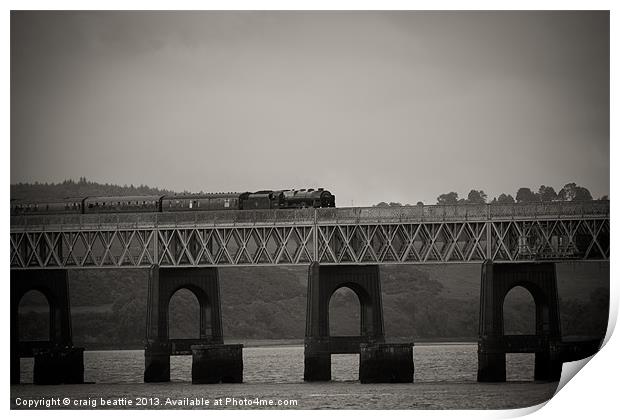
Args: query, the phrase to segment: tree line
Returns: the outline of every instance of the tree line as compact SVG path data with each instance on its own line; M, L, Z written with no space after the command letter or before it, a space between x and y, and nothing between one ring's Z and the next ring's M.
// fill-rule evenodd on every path
M470 204L503 204L526 203L555 202L561 201L566 202L573 202L592 201L593 197L588 189L573 182L574 183L567 183L560 191L556 192L552 186L541 185L536 193L527 187L522 187L518 189L514 197L510 194L502 193L490 200L487 195L483 190L472 189L468 194L467 198L459 198L458 193L454 191L438 195L436 204L441 205ZM380 202L374 207L384 207L403 206L403 204L396 202ZM609 196L604 194L599 200L609 200ZM419 200L416 205L425 205ZM412 204L405 204L406 207Z
M11 199L17 199L34 200L55 199L71 197L100 196L121 196L144 195L171 195L175 193L169 190L150 187L146 185L133 186L134 184L121 186L107 183L103 184L87 180L85 177L80 177L76 182L72 179L68 179L58 183L42 183L38 182L30 183L19 183L11 185Z

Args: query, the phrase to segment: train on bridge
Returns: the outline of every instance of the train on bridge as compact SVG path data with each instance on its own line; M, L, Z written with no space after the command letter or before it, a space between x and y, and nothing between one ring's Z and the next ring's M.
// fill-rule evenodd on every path
M160 212L227 210L285 209L335 207L335 196L327 190L318 187L318 189L282 190L265 190L254 192L163 195L135 196L91 196L87 197L58 199L46 202L11 200L11 215L34 214L70 214Z

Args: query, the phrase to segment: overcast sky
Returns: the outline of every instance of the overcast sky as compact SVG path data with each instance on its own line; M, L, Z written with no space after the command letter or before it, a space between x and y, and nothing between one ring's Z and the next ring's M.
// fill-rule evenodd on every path
M156 186L175 190L238 191L265 189L323 187L335 193L338 206L369 205L382 201L434 204L438 195L453 190L466 197L470 188L483 189L491 198L502 192L514 194L519 186L552 185L558 190L570 181L588 187L595 198L609 193L609 16L607 12L94 12L83 13L15 12L11 16L11 182L55 182L82 176L100 182Z

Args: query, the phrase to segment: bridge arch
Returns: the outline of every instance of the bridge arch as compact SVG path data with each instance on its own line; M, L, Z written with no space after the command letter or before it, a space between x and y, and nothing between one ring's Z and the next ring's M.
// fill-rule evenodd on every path
M19 300L18 307L18 321L19 337L20 341L49 341L53 335L52 329L54 312L55 308L51 301L51 297L48 290L43 291L36 288L24 292ZM23 306L26 304L32 304L36 309L47 308L46 313L43 317L40 310L31 310L34 308ZM25 326L26 320L30 322ZM35 319L28 319L33 316Z
M347 336L357 336L362 334L360 321L362 308L361 299L358 295L352 288L345 286L341 286L330 295L328 306L328 317L329 331L330 335Z
M68 275L66 270L30 270L28 271L11 271L11 334L12 340L19 344L19 311L20 303L26 295L32 292L41 294L47 301L49 308L49 330L48 345L54 345L64 347L72 346L72 334L68 287ZM22 348L19 353L26 356L32 352L32 348Z
M330 292L327 301L328 301L327 323L330 336L333 330L332 326L335 326L332 319L332 302L340 296L354 295L357 299L356 314L359 314L359 326L358 333L354 334L345 334L343 335L364 336L372 336L376 328L374 327L372 322L370 322L373 318L373 314L376 309L376 304L373 300L368 290L361 284L354 282L343 282L334 286Z
M523 286L516 285L507 291L504 297L501 309L503 313L503 331L505 335L513 337L536 336L536 303L533 294ZM535 354L531 353L506 353L506 379L522 381L525 380L532 380L535 376Z
M557 322L552 321L552 311L553 305L557 306L557 291L546 284L548 282L538 283L520 279L516 279L515 281L508 283L504 286L503 295L501 299L502 317L502 332L505 328L504 312L506 299L512 292L523 290L528 292L534 303L535 313L534 330L532 333L538 335L555 335L559 336L559 315L556 311L557 318Z
M48 375L47 371L37 374L36 365L33 383L83 383L83 368L82 349L73 348L69 294L68 271L63 269L33 269L29 270L11 270L10 277L10 321L11 383L20 383L20 357L34 357L35 350L45 350L53 353L63 366L59 375L52 374ZM20 340L19 325L19 308L22 298L31 291L36 291L44 296L49 306L49 336L47 340ZM58 353L59 349L63 352Z
M195 284L182 284L170 291L170 296L168 300L166 308L164 309L167 315L166 325L167 327L167 336L171 339L170 328L170 324L172 320L172 311L173 307L172 304L177 296L178 297L184 292L188 292L194 299L198 306L199 321L198 338L204 339L210 337L212 333L211 319L212 303L207 291ZM192 309L191 313L195 313Z
M535 301L531 292L523 287L519 286L515 286L507 292L504 297L502 305L503 323L503 328L504 334L510 335L527 334L532 335L536 333L535 316Z

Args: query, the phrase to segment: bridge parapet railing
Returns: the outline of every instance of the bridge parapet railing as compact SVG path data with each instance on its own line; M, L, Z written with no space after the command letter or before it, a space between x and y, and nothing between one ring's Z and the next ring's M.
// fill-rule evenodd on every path
M443 206L436 206L405 206L383 207L349 208L317 209L317 223L390 223L432 221L450 221L473 220L488 220L488 205L465 205Z
M416 206L375 207L357 208L325 208L317 209L317 222L321 224L356 223L390 223L413 222L433 222L484 221L498 219L518 219L557 218L576 217L581 218L609 216L609 202L594 201L590 202L575 203L559 202L543 203L476 205L471 204L451 205Z
M49 215L27 215L11 216L11 225L12 229L39 230L81 230L113 228L123 229L186 226L204 226L215 225L224 227L229 225L236 226L312 225L314 221L314 208L302 209L251 210L211 211L196 211L152 213L113 213Z
M11 228L16 227L38 227L55 226L60 227L68 225L75 225L75 227L79 228L81 221L81 215L77 214L73 215L27 215L11 216Z
M488 217L488 206L483 204L483 205L468 204L466 205L428 206L428 211L425 215L425 219L438 220L448 220L452 221L463 220L486 220Z
M609 201L594 201L581 203L559 202L525 204L461 205L408 206L388 207L372 207L301 209L208 211L198 211L151 213L115 213L47 215L27 215L11 216L11 228L19 230L59 230L115 228L146 228L176 226L237 226L312 225L316 222L320 224L396 223L480 221L518 219L527 220L536 219L571 218L598 218L609 215Z
M215 211L185 212L166 212L158 214L157 224L159 227L176 226L237 226L269 226L285 224L312 224L314 220L314 209L299 209L297 210L247 210Z
M584 214L594 216L605 215L609 216L610 206L610 201L594 201L592 202L583 204L584 208Z
M317 223L323 224L334 223L332 224L347 223L358 223L362 222L369 223L381 223L398 222L404 219L408 219L419 220L423 218L424 211L422 207L407 206L407 207L363 207L343 208L322 208L316 210L317 218Z
M97 229L110 227L119 228L131 228L152 227L156 225L157 221L157 213L135 213L115 214L110 213L108 214L77 214L55 215L43 215L11 216L11 228L22 228L28 230L80 230Z
M157 224L157 213L110 213L108 214L86 214L82 215L81 224L81 229L98 228L115 227L123 229L138 228L151 228Z
M193 212L160 214L159 226L174 225L185 225L192 224L198 226L207 226L211 225L226 226L269 226L285 224L312 224L314 220L314 209L301 209L297 210L256 210L214 211Z
M552 218L577 217L581 218L607 216L609 215L609 201L592 201L590 202L560 202L538 203L506 204L489 205L489 215L491 219L511 218L516 219L541 218L546 217Z

